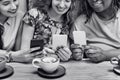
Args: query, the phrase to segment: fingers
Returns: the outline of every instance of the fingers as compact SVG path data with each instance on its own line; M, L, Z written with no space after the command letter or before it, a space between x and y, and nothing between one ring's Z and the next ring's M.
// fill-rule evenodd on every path
M82 47L78 44L72 44L71 47L72 49L76 48L80 48Z
M38 51L40 52L36 52L29 55L32 57L35 57L41 55L42 55L42 51Z
M72 53L68 48L60 48L59 50L58 48L57 55L59 56L62 61L67 61L70 57Z
M55 53L55 51L54 50L47 47L44 47L44 50L48 53Z
M66 61L67 58L59 51L58 50L57 54L62 61Z
M67 47L63 47L63 49L67 54L71 55L72 54L71 50Z
M33 47L35 48L31 48L30 51L31 52L36 51L34 50L39 50L41 48L39 47Z

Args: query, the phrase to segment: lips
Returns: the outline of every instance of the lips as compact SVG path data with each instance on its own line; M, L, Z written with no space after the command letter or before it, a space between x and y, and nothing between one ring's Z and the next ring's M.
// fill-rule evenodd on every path
M62 12L67 8L58 7L57 5L57 10L61 12Z
M7 11L10 13L14 14L18 11L16 10L12 11Z
M96 0L92 2L92 5L95 7L99 7L103 5L103 1L101 0Z

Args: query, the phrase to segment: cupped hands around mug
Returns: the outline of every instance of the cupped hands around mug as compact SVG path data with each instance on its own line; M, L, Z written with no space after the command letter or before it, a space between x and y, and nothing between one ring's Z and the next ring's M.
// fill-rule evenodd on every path
M90 58L91 61L96 63L101 62L106 60L106 56L104 54L104 50L101 49L101 48L94 46L87 45L87 47L86 45L84 51L85 49L85 53L88 58Z
M65 61L64 62L69 60L71 57L72 53L70 49L68 47L64 46L58 46L55 53L57 54L61 61Z
M80 44L71 44L72 57L74 60L82 60L83 58L84 51L84 47L79 45Z
M22 63L26 62L24 63L29 62L30 62L38 55L42 53L38 52L30 53L41 48L37 47L34 47L36 48L32 48L28 50L24 49L26 50L20 50L15 52L11 52L11 56L13 60L11 61L18 62L24 62Z

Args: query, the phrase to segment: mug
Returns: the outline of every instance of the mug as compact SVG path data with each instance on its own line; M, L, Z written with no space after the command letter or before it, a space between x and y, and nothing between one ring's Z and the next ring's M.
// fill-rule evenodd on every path
M120 66L120 54L119 56L111 58L110 63L111 61L111 64Z
M6 62L7 60L4 56L0 56L0 72L4 70L6 66Z
M34 67L39 68L40 68L44 71L48 73L54 73L52 72L56 71L57 67L58 68L60 60L58 59L60 58L49 56L44 56L46 57L38 58L33 59L32 64ZM37 63L38 63L38 64L37 65Z

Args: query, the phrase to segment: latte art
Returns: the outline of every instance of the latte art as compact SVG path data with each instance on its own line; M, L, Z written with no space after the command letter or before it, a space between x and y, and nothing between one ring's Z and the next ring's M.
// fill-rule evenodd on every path
M53 63L57 61L57 59L52 57L46 57L41 60L44 62L49 63Z

